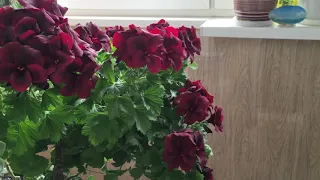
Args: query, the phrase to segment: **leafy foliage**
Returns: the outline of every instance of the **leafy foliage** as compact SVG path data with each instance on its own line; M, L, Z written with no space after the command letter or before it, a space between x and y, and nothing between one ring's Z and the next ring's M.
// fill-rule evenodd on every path
M6 94L1 96L5 103L0 104L5 111L1 116L0 138L8 143L8 147L13 153L8 159L15 173L22 174L27 177L46 176L52 176L49 164L55 164L52 158L51 162L35 153L45 150L47 145L58 143L63 140L65 144L65 168L78 167L79 171L85 173L87 166L102 168L107 179L114 179L128 171L136 180L145 175L152 179L182 179L188 176L180 171L168 172L166 166L162 161L163 140L171 131L182 127L181 119L171 107L169 99L175 97L178 89L185 83L186 77L183 70L177 72L173 70L163 71L157 74L152 74L143 69L129 69L121 63L116 63L109 59L102 60L107 55L103 54L97 57L103 66L98 73L100 77L91 97L85 100L71 97L63 97L58 94L58 89L52 88L42 92L35 88L30 88L28 92L18 95L7 88L1 88L1 93ZM136 168L124 170L108 170L104 165L106 157L113 158L114 165L119 167L128 162L136 161ZM151 141L155 146L148 146ZM189 64L193 69L195 64ZM208 147L207 152L211 154ZM54 157L55 151L51 154Z
M56 23L40 24L36 21L35 27L39 26L42 33L35 32L32 36L46 37L50 38L49 48L38 54L42 56L49 51L57 56L47 57L54 59L54 63L48 65L46 61L44 67L51 70L49 66L53 65L56 73L49 74L49 70L45 69L46 73L40 73L44 78L37 79L33 73L29 86L22 85L18 87L1 76L0 91L0 176L5 166L9 172L5 175L12 179L43 180L57 179L57 172L71 180L81 179L79 175L88 174L90 168L98 168L104 173L105 179L111 180L116 179L125 173L130 173L135 180L144 176L153 180L204 179L198 159L190 173L175 169L170 172L168 164L163 160L165 138L169 135L188 128L199 132L205 136L200 138L206 143L206 135L210 130L206 121L186 126L184 122L184 116L178 115L178 110L174 100L181 94L181 88L188 84L185 68L196 70L198 66L193 60L195 53L200 54L200 40L195 34L195 29L183 27L177 28L176 38L172 38L174 33L168 36L152 35L155 39L146 43L148 51L156 50L157 55L136 50L136 47L127 48L129 41L116 49L103 31L91 32L96 29L92 24L72 30L61 16L63 9L51 1L45 2L48 6L29 8L37 12L40 8L46 19L51 19ZM129 62L119 60L119 57L129 52L116 53L122 46L135 52L134 56L141 55L137 66ZM160 41L165 47L164 37L176 42L171 46L160 48L156 46ZM71 61L68 66L59 64L60 56ZM213 155L211 148L206 144L204 153L208 157ZM18 0L29 7L37 6L27 0ZM68 171L75 166L78 170L79 174L71 175ZM18 66L12 71L27 72L27 79L29 71ZM42 46L36 48L27 43L26 45L37 52L42 50ZM16 0L11 6L17 9L22 7ZM125 169L124 164L135 162L133 167ZM40 154L45 151L49 152L51 157L44 157ZM64 72L57 71L64 68L68 69L71 65L72 70ZM76 69L77 62L80 58L81 68ZM63 76L67 79L52 78L52 76ZM129 57L124 57L133 61L131 51ZM44 83L38 83L38 79L45 79ZM165 67L164 61L169 61L169 66ZM56 33L62 33L60 37L56 38ZM92 175L87 180L95 180ZM163 56L161 63L158 56ZM57 30L50 33L51 28ZM54 81L60 81L64 82L59 84ZM184 39L190 41L185 44ZM167 47L170 51L164 52ZM158 62L155 66L152 61ZM39 67L44 64L39 62ZM185 47L191 44L191 48ZM211 111L208 107L205 111ZM24 87L26 91L21 92ZM94 68L90 67L91 62ZM110 168L111 163L114 167Z

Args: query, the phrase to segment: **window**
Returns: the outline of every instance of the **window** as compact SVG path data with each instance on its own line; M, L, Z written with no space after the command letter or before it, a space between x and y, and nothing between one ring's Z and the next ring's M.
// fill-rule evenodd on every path
M59 3L66 6L70 9L67 15L86 16L91 15L98 16L127 16L131 17L135 16L164 17L201 17L224 16L228 16L233 15L232 8L233 10L233 0L58 0Z
M231 9L235 8L233 6L233 0L215 0L215 8L218 9Z
M209 9L210 7L210 0L89 0L91 1L85 0L60 0L61 2L72 9L114 9L121 10L126 9L124 10L135 9L143 10L152 9Z

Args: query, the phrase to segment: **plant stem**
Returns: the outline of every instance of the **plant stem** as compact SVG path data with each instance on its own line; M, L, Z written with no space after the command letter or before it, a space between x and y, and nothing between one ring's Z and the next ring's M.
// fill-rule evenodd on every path
M78 173L75 175L71 176L66 179L68 180L72 180L73 178L77 177L82 173Z
M63 143L61 139L57 145L56 143L55 150L55 163L53 171L53 180L65 180L66 178L65 174L64 176L63 161Z
M10 175L10 176L14 178L14 180L21 180L21 177L17 176L14 175L13 171L10 166L8 162L9 161L5 161L5 166L7 170Z

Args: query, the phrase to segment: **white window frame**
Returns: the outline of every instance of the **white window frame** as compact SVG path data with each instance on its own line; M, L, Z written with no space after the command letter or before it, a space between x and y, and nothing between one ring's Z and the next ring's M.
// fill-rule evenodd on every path
M70 9L77 9L100 10L104 10L108 9L119 10L130 10L134 9L139 10L148 10L153 9L160 10L158 9L165 10L172 10L183 9L187 10L194 9L200 10L201 9L210 9L211 0L90 0L92 1L86 0L60 0L60 2L66 6L70 7Z
M230 17L234 15L233 8L233 0L58 0L58 3L65 6L69 7L68 16L85 16L108 17L155 17L198 18L203 18L214 17L219 16ZM136 3L139 2L143 2L143 5ZM127 2L125 4L122 2Z
M214 5L215 9L233 9L233 0L214 0Z

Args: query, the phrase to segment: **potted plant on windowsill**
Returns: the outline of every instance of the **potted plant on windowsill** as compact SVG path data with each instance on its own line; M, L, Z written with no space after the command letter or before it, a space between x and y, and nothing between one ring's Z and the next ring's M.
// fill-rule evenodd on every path
M297 5L297 1L291 0L279 0L278 7L270 12L269 15L270 19L275 22L281 25L286 26L293 26L298 23L302 22L306 17L306 10L299 6L295 5L296 3Z
M223 131L222 120L223 122L222 108L213 105L214 98L199 81L188 80L185 73L186 68L197 69L194 59L195 54L200 54L201 48L200 38L196 34L195 28L181 27L175 28L163 20L149 26L144 30L131 24L126 31L121 26L107 27L104 32L94 24L78 25L73 30L64 16L68 8L58 5L56 1L30 0L19 0L20 5L14 5L21 8L3 7L0 11L0 109L0 140L6 143L5 153L1 157L10 172L7 176L12 179L51 179L55 180L78 179L88 172L88 168L100 168L106 179L114 179L128 171L136 180L143 175L151 179L198 179L213 180L212 169L208 167L207 161L212 152L206 140L208 133L212 133L211 126L217 131ZM49 144L54 148L50 148L51 158L42 157L39 153L48 150ZM111 161L118 170L109 170L105 164ZM134 162L136 166L126 169L121 168L124 164ZM79 174L71 175L69 170L75 166Z
M234 0L234 6L236 17L236 24L240 26L256 27L259 26L269 26L273 24L270 20L269 16L269 12L275 8L277 4L277 0Z

